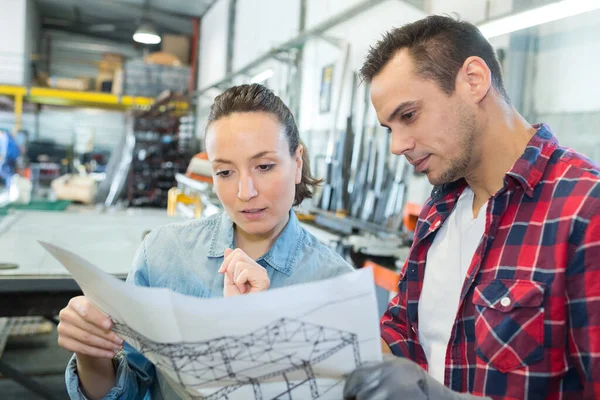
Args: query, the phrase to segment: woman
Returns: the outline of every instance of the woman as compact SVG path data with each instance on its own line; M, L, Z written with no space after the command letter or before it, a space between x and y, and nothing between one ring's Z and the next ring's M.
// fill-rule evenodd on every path
M206 150L213 169L214 188L226 212L208 218L162 227L147 235L138 252L127 282L140 286L165 287L184 294L202 297L232 296L332 277L351 271L352 267L303 228L291 208L311 196L317 181L311 176L307 153L300 141L298 130L291 112L281 100L265 87L256 84L232 87L216 98L211 108L205 135ZM112 332L112 320L81 296L71 300L69 305L60 312L59 345L75 354L67 368L67 388L71 398L83 398L138 399L178 398L172 388L155 366Z

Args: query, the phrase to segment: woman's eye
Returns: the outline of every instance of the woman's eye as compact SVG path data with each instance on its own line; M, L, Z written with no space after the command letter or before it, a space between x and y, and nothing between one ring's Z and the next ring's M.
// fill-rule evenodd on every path
M258 167L259 171L264 172L270 171L270 170L274 168L275 164L265 164L263 165L259 165Z
M225 178L229 177L231 175L231 171L227 170L225 171L220 171L216 172L216 174L218 177Z

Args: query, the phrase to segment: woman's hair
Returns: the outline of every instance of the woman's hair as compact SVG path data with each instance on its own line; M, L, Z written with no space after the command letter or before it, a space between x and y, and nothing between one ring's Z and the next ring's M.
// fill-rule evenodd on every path
M207 124L207 130L212 122L236 112L264 112L275 116L282 125L288 142L290 155L294 156L298 146L303 143L300 139L298 129L293 116L291 112L281 99L265 86L258 84L246 84L232 87L216 97L210 111ZM303 161L301 182L296 187L293 206L301 204L304 199L313 197L315 188L322 182L311 175L309 157L307 147L303 146L302 162Z

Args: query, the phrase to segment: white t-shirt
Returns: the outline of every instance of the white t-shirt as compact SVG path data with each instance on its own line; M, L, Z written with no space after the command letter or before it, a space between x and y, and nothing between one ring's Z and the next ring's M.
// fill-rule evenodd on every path
M439 230L428 252L423 285L418 307L419 325L418 337L427 357L429 373L436 379L444 385L445 361L448 344L457 314L461 291L469 268L475 252L482 238L485 229L487 201L481 208L476 219L474 219L472 210L474 195L468 186L461 195L454 209Z

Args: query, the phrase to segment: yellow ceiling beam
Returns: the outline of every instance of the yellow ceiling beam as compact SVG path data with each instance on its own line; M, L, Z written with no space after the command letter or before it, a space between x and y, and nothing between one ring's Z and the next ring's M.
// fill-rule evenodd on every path
M146 107L154 104L154 99L149 97L119 96L107 93L74 91L37 87L28 88L20 86L0 85L0 95L15 96L22 95L26 102L42 104L47 104L67 106L83 106L116 109L126 109L136 107Z
M19 94L24 95L25 95L27 91L25 87L17 86L4 85L0 85L0 94L11 96L15 96Z

